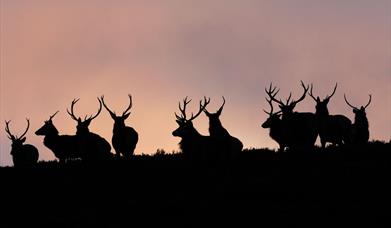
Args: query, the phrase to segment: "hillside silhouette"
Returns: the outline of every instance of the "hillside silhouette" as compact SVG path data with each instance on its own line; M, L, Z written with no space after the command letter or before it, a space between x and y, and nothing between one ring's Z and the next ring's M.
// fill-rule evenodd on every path
M116 227L131 226L137 224L158 226L167 225L178 227L223 226L259 226L270 223L276 226L282 225L307 226L315 227L336 225L350 227L356 225L381 226L389 215L386 209L389 205L389 183L391 143L375 141L359 147L331 146L324 149L316 148L310 151L295 151L277 152L267 149L246 149L234 159L225 164L190 164L182 154L166 154L162 151L153 156L137 155L130 158L118 158L100 163L83 164L79 159L65 163L51 162L39 162L36 167L24 168L0 167L0 179L2 183L1 198L2 215L0 221L1 227L49 226L84 227L90 226L107 227Z

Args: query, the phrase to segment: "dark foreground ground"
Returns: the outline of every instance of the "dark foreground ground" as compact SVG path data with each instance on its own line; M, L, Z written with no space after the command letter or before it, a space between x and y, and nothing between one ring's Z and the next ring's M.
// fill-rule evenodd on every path
M138 156L129 161L119 160L97 165L86 165L75 162L62 167L56 162L40 163L37 167L28 169L0 168L0 227L122 227L162 226L179 227L270 227L288 226L301 227L353 227L358 225L368 227L389 227L390 219L390 152L390 143L375 142L359 148L330 148L324 151L318 149L304 153L292 152L279 154L266 150L246 150L233 162L225 166L194 166L184 161L180 155Z

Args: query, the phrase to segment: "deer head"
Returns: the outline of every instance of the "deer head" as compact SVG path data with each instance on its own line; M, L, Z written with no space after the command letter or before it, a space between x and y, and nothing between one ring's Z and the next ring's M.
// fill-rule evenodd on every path
M183 137L190 136L198 133L194 127L192 121L198 117L210 102L210 97L208 100L205 96L203 101L202 99L199 104L199 110L194 116L193 112L191 116L188 120L186 114L186 106L192 101L187 99L187 96L183 101L183 107L182 109L180 101L179 103L179 109L181 113L180 117L177 113L175 113L176 119L176 121L179 126L172 134L174 135L172 136Z
M280 121L281 111L279 111L275 113L273 113L273 108L272 99L269 99L265 98L268 103L270 107L270 112L265 111L267 110L262 110L269 116L265 122L261 125L264 128L271 128L271 127L276 121ZM270 84L269 89L265 88L266 93L270 96L274 98L279 91L276 91L276 87L272 88L272 84Z
M60 111L57 111L57 112L50 116L50 118L46 121L45 121L43 126L34 133L37 135L42 135L44 136L52 134L57 135L58 133L58 131L54 125L52 121L52 118Z
M102 109L102 103L98 97L99 104L99 108L97 113L93 116L88 117L87 114L83 121L80 117L76 117L74 114L74 105L80 100L78 99L74 99L72 102L70 112L67 108L67 113L70 115L73 120L77 121L77 131L76 133L77 135L82 134L89 133L89 129L88 128L92 120L96 118L100 113Z
M354 115L355 113L355 120L361 120L366 119L366 111L365 111L367 107L368 107L371 102L371 94L369 95L369 99L368 103L364 106L362 106L359 108L356 107L350 104L347 99L345 93L344 96L345 101L349 107L350 106L353 110Z
M12 142L12 148L17 148L22 146L26 139L26 137L25 136L28 131L30 125L29 120L30 119L26 119L27 121L27 127L23 134L22 135L18 137L18 136L12 134L9 128L9 125L11 121L5 121L6 125L5 130L7 134L7 136Z
M129 93L128 98L129 96L129 105L122 114L122 115L117 116L115 112L111 111L105 103L104 100L104 96L102 95L100 99L101 101L101 102L105 108L110 114L111 117L114 121L114 126L117 127L125 127L125 121L129 116L131 112L130 111L131 107L132 109L132 97Z
M305 97L309 88L309 86L306 87L303 82L302 80L301 83L302 88L303 86L304 91L302 96L297 100L291 100L292 94L291 92L285 104L282 100L277 100L275 97L279 91L280 90L275 91L276 89L277 88L272 89L272 85L271 83L268 91L265 87L265 92L269 95L270 99L271 100L279 104L279 106L283 114L284 115L288 115L292 113L296 105L303 100L304 100Z
M216 113L212 113L208 112L205 108L204 111L204 112L210 120L210 122L214 122L219 121L219 116L221 115L223 108L225 104L225 99L223 95L222 99L223 97L223 102L221 106Z
M337 87L337 83L336 83L332 93L330 94L332 95L328 95L322 100L321 100L318 95L316 99L314 95L313 94L313 85L311 84L310 92L308 93L313 99L316 103L316 112L320 114L326 115L330 115L329 114L327 106L329 102L331 97L335 94Z

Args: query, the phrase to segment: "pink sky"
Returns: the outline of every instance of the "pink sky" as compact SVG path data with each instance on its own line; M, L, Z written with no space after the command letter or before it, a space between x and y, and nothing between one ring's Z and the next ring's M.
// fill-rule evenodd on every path
M0 0L0 120L11 120L11 130L19 135L24 130L26 117L30 117L31 127L27 137L28 143L34 144L40 151L40 160L54 159L52 153L42 145L43 138L33 134L50 115L60 110L54 121L61 134L75 134L75 122L65 113L74 97L80 98L75 111L81 116L94 113L97 107L96 97L104 94L111 107L119 112L127 106L127 93L133 94L134 107L126 124L133 127L139 132L140 138L135 153L153 153L160 147L167 151L178 150L179 139L170 134L177 126L174 115L179 101L187 95L194 99L192 110L196 109L197 101L205 95L213 98L209 108L213 112L221 103L221 95L228 99L221 120L230 133L243 141L245 147L265 147L276 148L277 144L269 138L268 131L259 127L267 115L261 110L268 107L264 99L264 87L272 82L281 88L281 95L287 96L291 90L296 97L300 95L299 80L315 84L314 93L323 96L331 92L335 82L339 83L337 92L330 103L329 109L332 114L344 114L353 120L353 114L343 101L343 92L347 94L353 104L360 106L366 103L370 92L374 98L367 111L370 124L371 139L391 140L391 4L389 0L365 1L336 0L324 1L317 0L237 1L222 0L218 1L160 1L153 3L146 1L88 1ZM112 121L107 112L103 112L91 125L90 129L111 141ZM0 165L11 165L10 142L4 132L0 135ZM194 123L202 134L207 134L208 122L203 114ZM297 111L314 111L314 101L308 98L297 106Z

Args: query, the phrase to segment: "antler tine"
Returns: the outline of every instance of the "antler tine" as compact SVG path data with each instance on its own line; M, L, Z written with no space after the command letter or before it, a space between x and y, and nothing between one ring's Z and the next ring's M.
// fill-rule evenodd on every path
M193 115L193 112L191 118L188 120L191 121L198 117L203 111L210 102L210 98L207 99L205 95L204 98L204 100L200 100L200 105L198 113L195 115ZM203 103L204 101L204 105Z
M58 113L60 112L58 111L56 112L52 115L50 116L49 120L53 120L51 119L54 118L54 116Z
M306 87L303 81L301 81L301 85L304 89L304 93L303 94L298 100L294 101L293 101L289 104L294 105L295 105L303 100L304 100L305 97L309 89L309 85Z
M371 102L371 97L372 99L371 94L369 94L369 100L366 106L364 106L364 109L368 107Z
M27 122L27 127L25 131L19 138L23 138L26 134L28 131L30 124L29 120L30 119L26 118Z
M127 114L127 113L132 107L132 97L129 93L128 96L130 101L129 105L125 111L124 111L122 115L123 115L123 116Z
M275 99L275 97L278 93L280 91L279 88L276 92L277 87L272 88L272 84L271 82L268 91L265 87L265 91L268 95L272 101L274 101L279 104L285 106L285 105L282 101Z
M317 100L313 94L313 85L311 82L310 91L308 94L310 95L311 99L312 97L316 102Z
M67 108L67 112L72 118L73 119L76 121L78 121L78 119L74 114L74 106L79 100L79 98L75 99L74 99L71 104L71 110L70 112Z
M89 120L91 121L92 120L96 118L100 113L102 109L102 103L100 99L98 98L100 97L97 98L99 103L99 107L98 111L95 116L92 116L92 115L87 119L87 115L85 118L85 120Z
M337 83L336 83L332 93L331 95L326 96L326 99L330 99L335 93L337 88Z
M263 111L270 116L273 114L273 107L271 98L270 100L266 98L265 99L268 103L270 107L271 111L269 112L267 112L264 108Z
M224 96L222 96L223 100L223 102L221 106L218 111L219 112L221 112L222 111L226 101L225 100Z
M100 99L101 99L102 103L105 108L111 115L115 115L115 112L111 111L105 103L104 100L104 95L102 95Z
M344 93L344 98L346 103L352 108L354 109L358 109L358 108L352 105L348 102L345 94Z
M292 93L290 92L289 96L286 102L286 105L289 105L290 100L292 96Z
M179 109L181 112L181 119L186 120L186 109L187 103L188 105L191 101L191 98L190 100L186 100L188 99L187 95L183 101L183 107L182 109L180 101L179 103Z
M10 119L9 121L5 121L6 125L5 130L8 135L7 137L12 140L14 137L10 131L9 128L9 124L11 121Z

